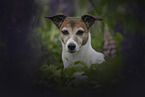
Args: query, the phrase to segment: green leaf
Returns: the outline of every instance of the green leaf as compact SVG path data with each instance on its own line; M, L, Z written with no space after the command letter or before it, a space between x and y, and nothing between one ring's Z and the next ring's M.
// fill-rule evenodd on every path
M85 66L87 65L83 62L81 61L77 61L73 63L75 64L73 65L76 65L80 64Z

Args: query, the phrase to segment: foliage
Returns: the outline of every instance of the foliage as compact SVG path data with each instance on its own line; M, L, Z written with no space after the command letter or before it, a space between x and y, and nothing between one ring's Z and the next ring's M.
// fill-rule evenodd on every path
M63 70L62 68L58 68L58 66L54 65L50 65L46 64L42 65L41 70L41 77L38 82L41 86L45 86L48 88L52 88L63 92L67 90L67 91L73 89L71 88L75 88L77 92L80 89L92 89L96 90L100 89L104 89L111 86L112 87L113 87L120 82L123 77L121 71L122 64L122 60L121 60L120 56L116 56L118 57L113 58L108 61L103 63L104 64L92 64L90 68L89 68L83 63L83 67L81 66L76 66L71 68L67 68ZM74 63L77 64L81 64L82 62L78 61Z
M37 33L36 34L38 41L39 42L42 53L43 57L44 55L45 61L45 62L49 64L53 64L54 61L55 63L55 65L60 65L61 59L61 44L58 37L59 37L59 33L57 29L56 30L55 26L45 22L47 24L44 24L48 26L44 27L41 27L37 29ZM52 56L49 56L50 55Z

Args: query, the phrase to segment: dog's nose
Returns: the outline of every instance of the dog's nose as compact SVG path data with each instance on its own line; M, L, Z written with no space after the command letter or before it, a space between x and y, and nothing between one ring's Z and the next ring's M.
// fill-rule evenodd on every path
M69 43L68 47L70 51L71 50L74 50L76 47L77 46L73 43Z

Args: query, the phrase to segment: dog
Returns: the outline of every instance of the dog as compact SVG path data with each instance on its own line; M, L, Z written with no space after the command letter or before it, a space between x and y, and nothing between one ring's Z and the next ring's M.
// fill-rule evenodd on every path
M90 64L100 64L104 62L105 61L103 53L97 52L92 48L91 43L91 38L90 27L94 24L96 20L101 21L102 19L101 17L97 17L87 14L84 15L80 17L68 17L63 14L59 14L54 16L48 16L44 18L46 18L53 22L57 27L60 31L60 38L62 45L62 59L64 66L64 68L68 68L74 66L74 62L79 61L80 61L86 64L88 68L92 65Z

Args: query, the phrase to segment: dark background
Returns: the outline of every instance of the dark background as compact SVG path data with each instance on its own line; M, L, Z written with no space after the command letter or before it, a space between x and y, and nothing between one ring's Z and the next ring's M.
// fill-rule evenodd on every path
M40 19L42 14L44 1L46 0L6 0L1 0L0 3L0 97L49 97L62 96L52 90L46 89L43 87L39 87L32 84L31 82L36 76L38 69L39 71L40 63L44 60L40 56L39 52L40 52L39 48L32 45L35 44L35 37L31 34L35 33L35 29L40 25ZM98 94L94 95L100 97L104 96L113 97L144 97L145 95L144 90L145 92L145 33L145 5L145 1L135 0L131 0L123 1L125 0L120 0L119 3L123 2L127 5L125 9L126 17L130 17L123 20L128 20L126 25L130 25L127 30L124 30L119 22L118 22L114 28L115 32L120 31L124 36L122 47L122 52L124 64L123 71L125 78L122 82L117 88L112 91L109 91L99 95ZM52 9L48 13L49 15L53 15L57 13L58 5L61 0L53 0L49 2L48 6ZM71 16L74 12L73 8L73 4L71 0L70 1L65 0L63 1L72 6L65 9L61 11L66 14ZM114 2L111 0L104 0L104 2L107 2L109 7L110 2ZM48 95L47 91L51 91ZM92 1L94 0L90 0L90 2Z

